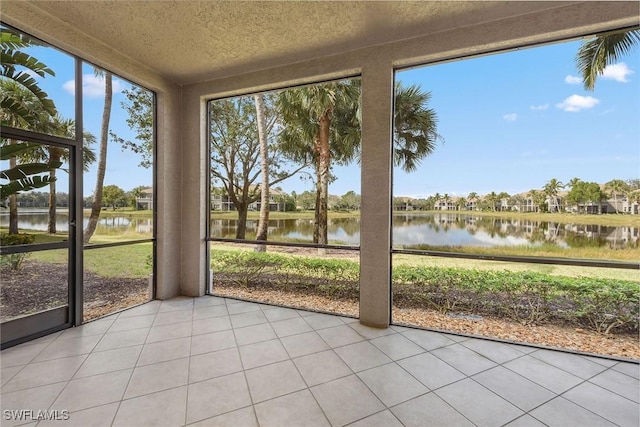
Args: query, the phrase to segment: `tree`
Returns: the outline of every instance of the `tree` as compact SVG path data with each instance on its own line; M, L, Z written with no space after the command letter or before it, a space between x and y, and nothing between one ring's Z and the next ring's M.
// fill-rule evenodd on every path
M54 72L36 58L24 52L23 49L38 45L37 41L23 34L3 27L0 31L1 48L0 55L2 92L0 90L0 115L2 119L2 124L17 127L26 127L32 130L41 131L49 124L49 118L57 113L53 102L39 86L33 75L43 77L47 75L54 76ZM8 197L9 201L10 217L9 233L14 234L18 233L17 218L17 208L16 193L42 187L54 181L50 175L43 176L38 174L51 170L42 164L27 166L17 164L16 154L26 155L35 145L28 146L22 145L17 149L9 151L14 154L4 159L9 161L9 169L2 171L2 179L8 179L8 183L0 185L2 204ZM15 145L17 141L7 140L8 145ZM4 157L7 152L6 147ZM51 162L48 167L52 166Z
M267 126L265 112L264 98L262 94L255 94L254 99L256 111L256 121L258 134L261 172L261 176L260 193L261 201L258 226L257 231L256 240L266 241L267 239L269 212L269 198L270 194L269 181L269 161L267 137ZM266 245L257 245L256 250L262 252L266 250Z
M616 214L619 214L617 199L618 195L627 195L630 191L630 187L627 183L619 179L615 179L608 182L604 184L604 189L610 192L613 197L614 201L614 207Z
M35 160L45 162L51 165L62 164L69 159L69 151L60 147L51 145L47 147L42 146L30 153L30 157ZM49 208L48 233L53 234L57 233L56 226L56 213L57 201L56 178L57 173L55 168L51 168L50 173L52 179L49 185L49 200L48 204ZM52 119L50 132L54 135L72 139L75 137L75 121L71 119L64 119L60 115L56 115ZM88 171L90 165L96 161L95 153L91 147L97 139L89 132L83 132L83 170Z
M554 178L543 186L543 193L548 197L549 201L549 212L559 212L560 208L558 198L558 192L566 185Z
M412 85L406 88L397 82L395 89L394 130L393 138L394 158L394 165L401 168L406 172L415 171L423 158L433 153L437 142L445 140L437 133L437 116L436 111L427 107L431 97L431 92L423 91L419 85Z
M361 199L360 195L356 194L355 191L351 190L344 194L340 199L339 204L339 208L347 210L355 210L359 209Z
M126 204L126 194L124 190L116 185L108 185L103 187L102 192L102 196L104 203L112 207L113 211L118 207Z
M545 198L545 194L538 190L533 189L528 192L528 196L531 198L532 202L532 209L536 212L542 210L542 206L544 202Z
M98 160L97 173L95 189L93 193L93 203L88 223L84 232L83 240L86 245L88 243L96 229L101 210L104 180L106 169L109 123L110 122L112 99L112 74L108 71L100 71L96 70L96 74L103 75L105 83L105 97L102 117L100 142Z
M598 203L598 213L600 212L601 202L604 197L604 194L601 189L600 185L594 182L587 182L579 181L572 187L567 196L567 201L572 204L576 205L579 212L581 208L585 209L587 204L592 203Z
M305 191L297 196L297 203L301 206L302 210L310 210L315 209L315 205L316 199L315 194L310 191Z
M244 239L246 234L246 224L249 205L259 199L260 192L256 182L262 172L259 166L260 154L255 102L252 97L246 96L213 101L209 105L210 172L212 184L219 184L235 208L238 213L236 232L236 239ZM279 147L273 133L276 117L271 97L264 95L269 159L269 187L297 173L307 165L301 165L291 170L282 165Z
M314 166L316 190L316 212L314 222L314 243L327 244L328 184L332 178L330 173L332 164L346 165L359 158L361 141L360 120L360 80L347 80L284 91L278 95L277 102L285 126L280 136L286 151L292 160L309 162ZM432 153L439 136L436 132L436 116L434 111L426 107L431 93L422 91L418 85L404 88L398 83L396 89L396 106L394 118L394 164L409 172L415 170L422 158Z
M276 103L284 125L279 137L284 151L295 162L313 165L315 175L316 195L313 243L327 244L328 202L328 186L331 179L330 171L332 162L345 165L350 163L356 156L361 136L358 118L359 114L360 80L346 80L344 81L315 85L283 91L278 94Z
M1 49L1 74L2 80L9 80L32 94L40 105L42 110L46 111L50 116L54 116L56 112L55 104L39 86L33 75L34 74L44 78L46 75L55 76L54 72L46 65L34 57L26 53L22 49L40 45L38 41L26 35L3 27L0 31ZM27 119L32 117L33 110L27 108L15 99L13 91L2 91L0 98L0 108L6 113Z
M595 86L595 82L598 75L602 75L606 67L615 63L623 56L632 50L640 41L640 29L635 28L631 30L617 31L597 35L583 41L575 59L577 68L582 76L585 89L592 91Z
M122 108L129 113L126 122L130 129L134 130L135 134L135 141L126 140L118 136L114 132L110 132L112 139L116 142L122 145L123 150L127 149L141 156L140 166L146 168L152 167L153 161L153 118L154 94L150 91L137 86L133 86L129 89L126 89L122 92L126 98L121 104Z

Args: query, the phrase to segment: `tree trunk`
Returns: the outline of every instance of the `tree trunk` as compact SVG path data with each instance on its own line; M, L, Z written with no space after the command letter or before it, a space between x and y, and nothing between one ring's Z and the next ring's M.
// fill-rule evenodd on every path
M53 180L49 185L49 210L48 229L48 233L55 234L57 230L56 229L56 184ZM55 179L56 172L53 168L50 172L51 180Z
M328 192L330 161L329 134L331 120L330 115L331 111L329 109L320 117L318 141L318 198L316 210L317 234L317 244L328 244Z
M256 240L261 241L267 241L269 210L270 212L269 199L270 192L269 185L269 165L266 129L266 123L263 94L256 94L254 97L256 108L256 112L260 149L261 171L261 205ZM266 245L257 245L255 250L261 252L266 252Z
M91 212L88 224L83 237L84 243L87 244L95 231L100 214L102 202L102 196L107 156L108 134L111 109L112 99L112 76L110 72L105 71L105 97L101 128L100 147L98 161L96 183L94 193L94 198Z
M56 198L56 184L55 180L56 176L56 169L53 167L50 171L51 182L49 185L49 210L48 229L48 233L53 234L57 233L56 224L56 207L57 203ZM56 147L49 147L49 163L51 164L59 162L61 157L60 149Z
M9 234L18 234L18 219L17 198L16 194L9 195ZM15 157L11 157L9 161L9 167L13 168L17 165L17 161ZM15 140L10 140L9 143L11 145L15 144Z
M236 231L236 239L245 239L246 233L246 228L247 216L248 206L246 203L242 203L242 204L236 207L238 213L238 217Z

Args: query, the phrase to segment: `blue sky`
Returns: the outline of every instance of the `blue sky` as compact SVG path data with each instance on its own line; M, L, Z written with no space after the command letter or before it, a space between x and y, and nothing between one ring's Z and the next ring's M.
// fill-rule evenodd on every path
M394 173L394 196L426 197L432 194L466 195L474 191L480 194L505 191L512 194L542 187L551 177L566 182L574 177L602 183L614 179L640 178L640 57L637 50L607 71L607 76L598 78L594 92L584 91L573 62L580 41L573 41L398 71L396 79L404 84L418 84L433 94L430 105L438 115L438 132L444 139L432 155L424 159L418 171L408 174L396 169ZM73 118L73 62L71 58L52 49L34 48L32 53L56 71L56 76L41 79L41 85L54 101L63 116ZM130 151L123 152L117 144L110 143L105 184L115 184L127 190L139 185L151 185L152 171L138 167L139 157ZM103 99L103 82L93 75L92 67L85 64L85 128L99 138ZM120 92L130 84L115 77L111 129L123 138L132 139L133 135L126 124L126 114L119 105L125 96ZM341 195L352 189L360 194L360 167L355 164L345 167L335 167L334 172L338 179L330 185L330 193ZM281 184L284 190L300 192L313 189L309 181L293 177ZM85 196L92 193L95 182L95 164L85 176Z
M74 63L73 58L55 49L42 47L28 49L29 53L44 63L55 72L55 76L38 77L39 84L54 102L60 115L66 118L75 118ZM123 151L120 145L115 143L110 138L107 155L107 166L104 185L117 185L127 191L141 185L152 186L152 170L139 167L140 156L130 151ZM93 67L89 64L83 64L83 93L84 129L95 136L98 142L94 148L97 152L100 135L102 114L104 103L104 79L95 76ZM114 75L113 82L113 98L110 122L110 129L119 136L128 140L133 140L135 136L126 123L127 114L120 104L126 98L121 91L131 87L130 83ZM84 175L84 196L90 196L94 191L96 179L96 164L94 163ZM67 192L68 182L66 174L58 174L58 191Z
M640 59L636 51L608 70L605 76L598 79L593 93L584 90L573 60L581 43L574 41L406 70L397 73L397 79L404 84L418 84L432 93L431 107L439 114L438 132L445 140L432 155L424 160L418 172L406 174L398 170L394 171L394 194L421 197L436 193L455 195L465 195L473 191L482 194L504 191L513 194L541 187L553 177L565 183L575 176L586 181L605 182L615 178L625 179L640 178Z

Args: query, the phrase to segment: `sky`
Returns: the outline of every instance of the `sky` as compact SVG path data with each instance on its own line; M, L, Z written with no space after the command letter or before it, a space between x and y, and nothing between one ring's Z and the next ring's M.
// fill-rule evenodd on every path
M417 171L408 174L396 168L394 172L393 196L427 197L435 193L464 196L472 192L483 194L493 191L514 194L540 188L553 177L565 183L574 178L602 183L612 180L640 178L640 57L638 48L606 71L597 81L594 92L588 92L583 87L573 60L581 42L572 41L397 71L396 79L404 85L417 84L432 95L429 105L436 112L438 119L437 131L443 138L432 155L424 159ZM31 53L56 71L56 76L39 79L42 88L49 94L64 117L73 118L73 59L51 48L33 48ZM138 166L139 156L110 141L105 185L115 184L127 191L138 185L152 185L152 171ZM83 67L85 128L99 138L103 101L104 80L94 76L92 67L87 64ZM127 140L135 137L125 122L127 116L120 103L126 98L121 92L131 84L115 76L111 130ZM345 167L334 167L335 180L330 186L330 194L342 195L351 190L360 193L360 166L355 163ZM313 190L312 182L295 176L279 184L286 192ZM85 174L84 196L91 195L95 184L95 165Z

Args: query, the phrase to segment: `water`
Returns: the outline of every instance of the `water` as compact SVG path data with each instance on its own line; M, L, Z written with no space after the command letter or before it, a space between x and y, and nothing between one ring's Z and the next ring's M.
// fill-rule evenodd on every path
M153 222L151 218L141 218L124 215L100 218L96 230L96 234L106 234L110 235L132 233L143 234L147 234L151 237L153 230ZM18 216L18 227L20 232L37 231L47 231L48 221L48 210L37 209L23 210L19 209ZM69 218L67 209L58 209L56 216L56 231L63 234L68 232L69 226L68 224ZM9 214L8 210L4 209L0 212L0 227L8 228L9 224ZM86 227L90 219L86 215L83 219L83 228Z
M640 227L617 227L523 220L514 218L475 216L471 214L427 213L425 214L394 214L393 219L392 239L394 247L412 248L442 246L472 246L477 247L508 246L552 244L567 248L582 247L634 248L640 245ZM269 221L269 239L273 241L281 240L312 241L313 219L285 219ZM329 219L328 230L328 242L352 245L358 245L360 241L360 218ZM215 237L235 238L236 221L227 219L214 219L211 223L211 235ZM249 220L247 224L247 239L254 239L257 221Z
M585 247L622 248L637 248L640 244L640 227L619 227L523 220L515 218L476 216L472 214L440 213L417 214L413 213L394 214L392 235L394 247L414 248L440 246L468 246L479 247L553 244L567 248ZM273 241L288 241L311 242L313 233L313 219L278 219L269 221L269 239ZM132 232L152 235L152 220L148 218L129 217L125 215L100 219L97 232L103 234L115 234ZM331 243L350 245L360 245L360 217L351 218L329 219L328 238ZM35 230L46 231L48 215L46 211L19 211L19 225L20 231ZM236 219L212 219L211 232L212 237L235 238ZM58 214L57 230L64 233L68 230L68 214L61 210ZM248 220L246 239L254 239L258 220ZM0 226L8 228L8 211L0 211ZM88 224L88 218L84 218L84 225Z

